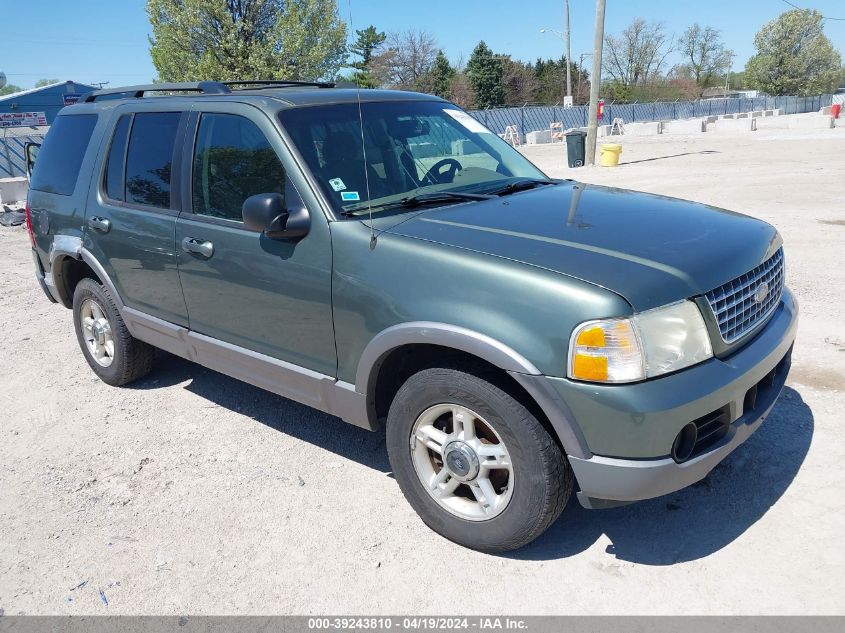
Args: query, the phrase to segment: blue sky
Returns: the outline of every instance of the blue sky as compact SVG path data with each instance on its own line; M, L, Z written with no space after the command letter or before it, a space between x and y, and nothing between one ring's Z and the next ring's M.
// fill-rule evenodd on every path
M27 88L40 78L72 79L80 82L109 81L113 86L148 82L156 75L148 51L147 34L151 31L141 0L29 0L25 3L14 0L0 0L6 22L16 12L21 15L22 28L6 28L0 39L0 69L7 74L9 82ZM552 35L538 33L543 26L563 31L563 0L352 0L353 27L360 29L372 23L384 31L403 30L411 27L430 31L452 60L466 59L479 39L483 39L498 53L506 53L523 60L559 56L563 50L562 41ZM753 37L762 24L790 8L781 0L711 0L693 3L682 0L607 0L606 32L619 32L635 17L663 21L668 31L678 33L695 21L720 29L727 44L736 52L735 69L740 70L753 52ZM572 58L591 50L595 5L594 0L571 0ZM845 18L845 4L840 0L791 0L801 7L820 9L825 16ZM845 53L845 21L825 21L825 32L839 50ZM341 15L348 21L347 0L339 0Z

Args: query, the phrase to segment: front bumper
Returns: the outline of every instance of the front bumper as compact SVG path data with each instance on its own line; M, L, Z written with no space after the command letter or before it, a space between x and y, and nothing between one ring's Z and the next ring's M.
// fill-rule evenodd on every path
M726 359L715 358L675 374L631 385L593 385L555 378L543 378L554 386L558 402L566 402L566 410L545 411L556 428L564 417L568 424L576 427L571 436L582 438L581 445L572 450L562 436L569 460L580 488L579 499L584 507L607 507L659 496L681 489L703 478L758 428L771 410L785 382L790 365L792 346L796 335L798 308L792 294L785 288L782 301L770 320L751 342ZM680 464L670 457L672 445L680 430L689 423L712 416L716 411L721 413L720 438Z

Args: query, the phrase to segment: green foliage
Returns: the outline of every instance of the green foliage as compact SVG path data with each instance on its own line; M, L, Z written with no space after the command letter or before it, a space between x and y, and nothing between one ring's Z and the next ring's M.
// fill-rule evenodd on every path
M451 66L447 58L441 48L437 53L432 70L430 72L430 83L431 93L442 98L448 99L450 96L450 84L456 73L455 69Z
M754 42L757 52L746 64L744 81L749 88L761 90L772 95L794 95L805 96L833 92L838 86L842 62L840 55L823 32L823 16L816 10L795 10L786 11L776 19L766 24L756 36Z
M533 64L534 73L537 79L537 86L534 99L536 102L549 104L562 103L566 92L566 59L564 55L558 60L547 60L539 59ZM573 97L574 103L585 103L589 97L589 73L576 62L572 62L570 72L572 80Z
M378 82L371 72L370 66L373 55L384 43L387 37L385 33L377 31L374 26L370 25L365 29L356 31L357 38L355 42L350 48L350 52L361 58L348 64L356 70L352 75L342 79L355 83L364 88L374 88L378 86Z
M35 82L34 87L37 88L57 83L61 80L57 79L49 79L43 78Z
M386 34L376 30L375 26L371 25L362 30L356 30L357 40L350 48L351 53L360 56L360 60L352 63L351 66L360 70L365 70L371 59L373 54L386 40Z
M333 78L345 60L346 25L339 17L336 0L147 0L146 9L152 26L151 55L160 81L228 80L244 79L300 79Z
M482 108L502 106L505 102L505 93L502 81L504 72L502 61L498 56L494 56L492 51L482 40L474 49L467 64L466 73L471 87L475 95L475 107Z
M0 96L8 95L11 94L22 91L24 89L19 86L12 84L8 84L1 88L0 89Z

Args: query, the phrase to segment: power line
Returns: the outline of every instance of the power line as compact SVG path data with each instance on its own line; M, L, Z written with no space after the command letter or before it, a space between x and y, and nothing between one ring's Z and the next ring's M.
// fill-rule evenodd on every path
M788 0L781 0L786 4L796 9L803 11L810 11L810 9L805 8L798 6L794 4ZM845 18L841 18L822 16L823 21L824 20L845 21Z

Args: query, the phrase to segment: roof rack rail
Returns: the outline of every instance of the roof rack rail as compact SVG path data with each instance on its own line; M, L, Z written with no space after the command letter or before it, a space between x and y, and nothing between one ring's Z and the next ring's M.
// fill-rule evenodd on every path
M248 86L244 90L251 90L260 89L266 87L294 87L301 86L305 87L330 88L335 87L335 82L314 81L292 80L244 80L240 81L227 81L221 82L228 87L235 86Z
M232 92L226 84L214 81L203 81L197 82L162 83L112 88L93 91L85 94L81 101L89 103L102 96L124 94L136 98L142 98L146 92L198 92L204 94L228 94Z

